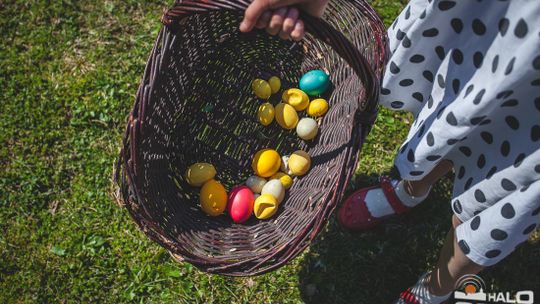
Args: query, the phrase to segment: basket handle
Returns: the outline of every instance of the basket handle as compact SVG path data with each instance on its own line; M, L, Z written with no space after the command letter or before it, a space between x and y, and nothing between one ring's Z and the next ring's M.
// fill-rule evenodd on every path
M356 73L364 85L366 90L366 98L363 99L359 96L361 111L368 112L375 112L377 107L379 94L379 81L372 67L360 51L339 31L322 19L300 12L300 17L304 22L306 31L310 33L315 37L331 46L352 68ZM160 21L165 25L170 25L174 20L178 20L191 14L202 13L215 10L224 10L245 11L251 2L250 0L177 0L172 8L165 11ZM372 23L381 23L378 17L363 0L351 0L351 3L358 7ZM375 34L380 44L385 43L378 37L384 37L384 33L380 33L381 28L377 27L373 29L380 32ZM384 46L382 46L383 52L385 51ZM379 59L384 61L384 57Z

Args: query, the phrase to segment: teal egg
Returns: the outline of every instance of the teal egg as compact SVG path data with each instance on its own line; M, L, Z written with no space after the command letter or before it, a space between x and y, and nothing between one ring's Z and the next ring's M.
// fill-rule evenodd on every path
M300 80L299 84L299 88L306 93L311 96L318 96L325 92L328 88L330 83L328 75L324 71L320 70L311 70L303 75Z

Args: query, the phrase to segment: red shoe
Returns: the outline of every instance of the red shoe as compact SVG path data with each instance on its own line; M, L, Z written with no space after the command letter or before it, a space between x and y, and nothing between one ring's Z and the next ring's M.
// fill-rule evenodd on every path
M379 179L379 184L366 188L361 189L353 193L347 198L338 212L338 221L343 227L353 231L367 230L373 228L383 222L388 218L394 215L407 212L410 208L403 204L394 191L394 187L391 182L390 178L382 175ZM377 188L381 188L390 205L394 211L394 214L381 217L373 217L368 210L365 200L368 191Z
M434 295L430 293L427 284L427 278L430 273L424 273L419 279L415 285L409 288L400 294L399 298L393 304L438 304L447 303L448 298L451 296L452 292L445 295L439 296Z
M415 294L412 292L411 288L408 288L408 289L401 293L400 294L399 299L394 303L397 304L421 304L421 302L417 299Z

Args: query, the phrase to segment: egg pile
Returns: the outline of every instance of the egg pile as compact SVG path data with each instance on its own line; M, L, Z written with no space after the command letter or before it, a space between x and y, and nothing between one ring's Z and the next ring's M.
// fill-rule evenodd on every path
M258 121L265 126L269 126L275 120L280 127L289 130L296 129L297 135L304 140L312 140L317 136L319 126L315 118L323 116L328 110L328 104L326 100L318 97L328 89L330 82L327 74L320 70L312 70L302 76L299 83L299 88L289 88L282 93L281 102L274 106L267 101L260 105L257 114ZM272 94L276 93L280 90L281 82L279 78L275 76L266 81L261 79L255 79L252 83L252 88L255 95L262 99L268 100ZM298 112L305 111L309 117L299 118ZM311 102L309 96L315 97Z
M247 179L244 185L233 186L228 195L225 188L215 177L217 173L215 167L208 163L195 163L186 170L185 179L191 186L201 187L199 199L202 211L211 216L219 216L226 211L235 223L242 223L248 220L252 214L259 219L268 219L276 213L280 204L284 199L286 190L292 186L294 177L299 177L305 175L311 167L311 157L307 152L300 150L296 151L290 155L282 156L274 149L267 148L257 151L252 160L252 169L254 174ZM257 97L266 101L259 106L257 113L258 121L264 126L270 126L274 120L281 127L288 130L296 129L297 136L304 140L312 140L317 136L319 125L315 119L324 115L328 110L328 104L326 100L318 97L328 89L330 82L327 74L320 70L312 70L302 76L299 83L299 88L289 88L282 93L281 102L274 106L267 99L281 90L281 80L275 76L267 80L256 79L251 83L251 88ZM308 117L299 118L298 112L305 111ZM309 96L316 97L310 102Z

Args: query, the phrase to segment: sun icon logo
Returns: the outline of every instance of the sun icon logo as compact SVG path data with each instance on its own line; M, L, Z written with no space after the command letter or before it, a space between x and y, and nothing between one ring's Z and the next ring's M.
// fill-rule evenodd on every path
M485 284L483 280L479 276L475 275L468 275L461 277L458 281L456 285L456 290L454 294L455 299L480 300L485 300L486 298L485 288Z
M464 287L463 291L467 294L477 293L476 292L478 291L475 285L473 284L467 283Z

